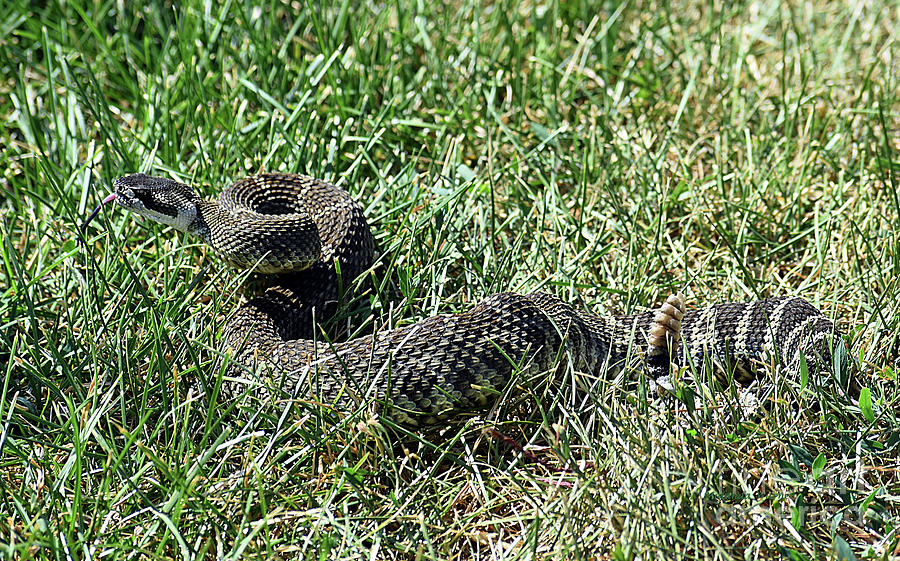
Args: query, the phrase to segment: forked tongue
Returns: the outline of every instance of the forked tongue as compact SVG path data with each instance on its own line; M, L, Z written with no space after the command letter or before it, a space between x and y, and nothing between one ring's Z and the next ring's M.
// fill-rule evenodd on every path
M114 193L112 193L105 198L104 198L100 204L93 210L85 221L80 228L81 232L84 233L88 225L99 213L102 207L116 199L117 195Z

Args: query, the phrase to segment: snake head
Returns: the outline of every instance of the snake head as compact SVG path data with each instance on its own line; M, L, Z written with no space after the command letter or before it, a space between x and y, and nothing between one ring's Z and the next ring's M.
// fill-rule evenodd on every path
M171 226L181 231L189 232L197 217L200 198L189 186L170 179L153 177L138 173L119 178L113 181L116 203L135 213L160 223Z
M107 197L91 214L82 226L82 231L105 204L113 201L128 210L157 222L171 226L181 231L192 232L198 213L198 209L201 199L189 186L170 179L154 177L138 173L115 179L113 183L114 193Z

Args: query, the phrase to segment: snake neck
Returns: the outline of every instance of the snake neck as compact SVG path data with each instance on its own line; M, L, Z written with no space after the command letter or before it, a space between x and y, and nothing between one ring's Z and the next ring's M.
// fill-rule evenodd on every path
M302 213L280 214L262 214L249 209L234 209L223 206L220 202L203 200L197 203L196 217L187 230L204 240L230 265L239 269L251 269L259 273L269 274L293 272L307 269L320 259L322 247L317 226L311 217Z
M220 221L224 211L219 203L213 201L201 200L197 205L197 210L195 218L188 227L188 232L199 237L208 244L212 245L211 238L211 234L208 217L212 217L215 223L217 217Z

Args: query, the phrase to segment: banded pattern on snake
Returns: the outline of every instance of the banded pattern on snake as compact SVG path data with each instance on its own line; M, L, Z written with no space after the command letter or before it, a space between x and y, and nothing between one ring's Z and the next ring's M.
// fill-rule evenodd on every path
M803 355L812 370L831 368L831 350L841 339L832 321L802 298L784 297L738 303L723 303L685 312L682 298L671 295L659 309L630 316L602 316L578 310L549 293L516 294L508 292L492 295L464 313L433 316L407 326L337 343L315 341L315 321L333 314L342 288L369 268L374 256L374 240L360 205L341 188L304 176L272 173L244 178L225 190L217 201L204 200L191 187L173 180L134 174L115 180L114 191L87 219L85 227L104 204L113 201L130 211L202 238L229 264L274 276L267 291L238 310L229 323L225 338L237 362L247 367L234 369L227 389L233 394L247 389L313 397L343 409L373 397L393 419L409 425L430 424L452 417L460 411L487 407L504 389L517 369L550 370L566 352L577 368L597 373L643 364L653 377L668 373L672 365L713 363L717 371L743 384L753 379L760 363L778 363L783 371L796 370Z

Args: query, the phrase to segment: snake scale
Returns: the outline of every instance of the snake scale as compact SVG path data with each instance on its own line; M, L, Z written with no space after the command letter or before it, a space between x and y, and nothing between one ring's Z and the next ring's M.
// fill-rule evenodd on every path
M271 173L244 178L223 191L217 201L204 200L189 186L170 179L134 174L114 180L114 192L88 217L85 227L104 204L113 201L130 211L202 238L229 264L272 276L271 286L236 312L226 328L225 340L239 367L231 370L226 389L231 395L244 391L279 392L313 398L345 410L374 398L394 420L410 425L433 424L463 411L487 407L502 393L517 369L534 372L552 369L565 353L579 370L601 373L643 364L650 375L668 374L671 365L711 363L718 374L745 384L755 378L761 363L775 364L784 371L797 370L803 355L811 369L831 369L831 350L841 339L833 323L811 304L797 296L724 303L686 312L681 297L672 295L658 309L629 316L602 316L578 310L548 292L521 294L506 292L490 296L464 313L433 316L404 327L380 331L345 342L331 343L316 337L316 321L333 315L343 287L369 268L374 258L374 241L360 204L341 188L306 176Z

